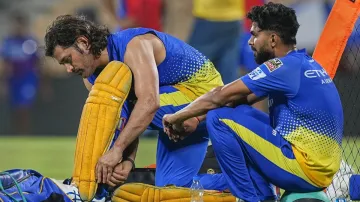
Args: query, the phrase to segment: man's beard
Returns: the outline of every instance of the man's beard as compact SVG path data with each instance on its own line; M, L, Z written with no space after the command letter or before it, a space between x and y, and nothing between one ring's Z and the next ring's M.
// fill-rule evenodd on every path
M258 51L256 51L256 55L254 54L255 59L256 63L260 65L261 64L271 59L275 58L275 54L273 52L267 51L263 49L262 49Z

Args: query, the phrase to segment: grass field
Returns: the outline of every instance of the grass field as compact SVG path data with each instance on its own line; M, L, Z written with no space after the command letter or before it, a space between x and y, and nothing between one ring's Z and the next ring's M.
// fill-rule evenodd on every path
M17 168L31 168L41 173L46 176L58 179L62 179L70 177L72 173L75 142L75 137L34 137L30 136L22 137L10 137L0 137L0 171ZM155 161L156 145L157 139L141 138L139 148L136 160L136 167L143 167L156 162ZM351 164L355 172L359 172L360 164L360 138L357 138L357 140L349 139L343 141L344 145L345 159L349 164Z
M31 136L19 137L7 137L0 137L0 171L17 168L26 169L32 169L37 171L46 176L58 179L64 179L72 176L73 160L76 137L35 137ZM155 161L156 145L157 139L144 138L140 139L140 144L136 160L136 167L143 167L156 162Z

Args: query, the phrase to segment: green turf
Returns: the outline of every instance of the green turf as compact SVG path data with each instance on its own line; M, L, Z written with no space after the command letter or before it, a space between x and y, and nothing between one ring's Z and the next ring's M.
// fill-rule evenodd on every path
M73 165L73 159L75 143L75 137L35 137L31 136L23 137L11 137L8 136L4 137L0 137L0 171L17 168L30 168L38 171L44 175L58 179L63 179L71 176ZM143 167L153 163L155 163L156 143L156 139L141 138L139 148L136 160L137 167ZM344 147L345 160L352 165L355 171L359 173L360 161L359 152L360 144L360 137L356 141L349 139L343 141Z
M34 137L30 136L26 137L10 137L0 137L0 171L17 168L31 168L43 174L43 175L58 179L63 179L68 177L72 174L74 150L75 146L75 137ZM155 163L156 139L141 138L139 148L136 160L137 167L143 167L153 163Z

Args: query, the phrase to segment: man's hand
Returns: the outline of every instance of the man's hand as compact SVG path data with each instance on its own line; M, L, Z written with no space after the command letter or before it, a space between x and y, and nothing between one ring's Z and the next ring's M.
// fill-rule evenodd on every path
M123 184L127 179L131 170L132 170L133 165L130 161L126 161L126 160L116 165L113 171L109 181L107 181L107 184L112 187L114 187Z
M96 167L96 178L98 183L105 183L109 181L113 172L114 167L121 161L122 157L122 149L121 151L119 147L114 146L101 157L98 161Z
M182 122L178 122L173 115L169 114L168 114L163 117L163 123L164 131L169 137L171 139L176 142L180 139L181 140L182 140L187 136L195 131L197 127L200 122L199 121L196 117L191 118Z

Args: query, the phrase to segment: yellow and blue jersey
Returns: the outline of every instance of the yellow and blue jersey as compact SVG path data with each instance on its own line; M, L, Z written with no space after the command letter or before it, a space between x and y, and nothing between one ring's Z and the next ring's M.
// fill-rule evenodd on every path
M325 187L331 183L333 175L338 171L340 165L341 155L341 144L343 132L343 112L340 98L336 88L332 80L324 69L313 59L303 51L293 51L281 58L272 59L264 63L248 74L240 78L252 92L259 97L269 96L269 116L271 125L277 133L283 136L287 141L291 143L296 158L304 172L316 185Z
M114 60L124 62L124 56L127 45L130 41L132 39L137 36L151 33L158 37L164 44L166 51L166 57L162 63L158 65L159 86L173 86L186 94L189 98L194 99L209 91L215 87L223 84L221 77L211 61L201 53L191 46L180 40L167 34L146 28L132 28L110 35L108 38L108 44L107 48L110 61ZM88 78L91 84L94 82L97 76L95 74Z

